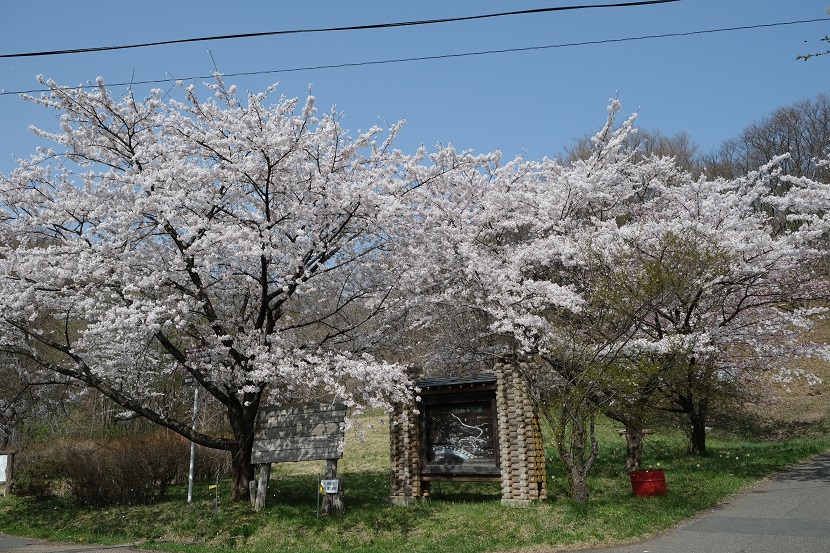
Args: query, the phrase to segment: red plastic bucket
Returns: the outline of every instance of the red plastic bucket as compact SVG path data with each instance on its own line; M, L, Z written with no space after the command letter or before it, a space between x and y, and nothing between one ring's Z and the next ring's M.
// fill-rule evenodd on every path
M646 471L636 471L629 473L632 486L633 494L638 497L661 496L666 494L666 486L664 470L648 470Z

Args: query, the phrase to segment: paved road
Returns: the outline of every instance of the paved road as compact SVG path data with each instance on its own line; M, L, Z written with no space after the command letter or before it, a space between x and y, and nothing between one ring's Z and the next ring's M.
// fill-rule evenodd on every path
M830 553L830 454L825 454L765 481L728 503L648 541L631 545L593 550L593 553Z
M702 515L653 539L638 544L585 551L580 553L830 553L830 454L825 454L767 480L725 505ZM89 544L63 544L0 535L0 553L136 553L130 545L114 546L97 546Z
M35 539L23 538L8 536L0 534L0 552L19 553L140 553L131 548L131 544L111 546L89 544L72 544L53 542L48 542Z

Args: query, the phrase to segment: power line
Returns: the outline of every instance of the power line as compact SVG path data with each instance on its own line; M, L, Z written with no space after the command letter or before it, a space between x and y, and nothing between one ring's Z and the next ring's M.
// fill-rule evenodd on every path
M247 72L223 73L222 77L240 77L319 70L359 67L365 66L456 58L531 51L582 46L598 45L665 38L671 38L778 27L829 21L830 17L814 19L703 30L646 35L631 37L576 42L547 45L499 49L470 52L401 58L344 63ZM172 78L116 83L108 83L107 87L115 87L160 84L181 81L189 81L203 79L212 79L214 75L205 75L178 79ZM0 96L26 94L50 91L47 89L41 88L22 91L0 91ZM89 85L80 88L94 88L98 85Z
M504 12L460 17L362 25L338 27L302 29L213 36L123 45L82 48L10 54L0 54L0 58L16 58L73 54L139 48L145 47L206 41L223 40L281 35L364 30L403 27L466 21L509 16L588 9L631 7L660 4L681 1L679 0L646 0L622 3L582 5L574 5Z

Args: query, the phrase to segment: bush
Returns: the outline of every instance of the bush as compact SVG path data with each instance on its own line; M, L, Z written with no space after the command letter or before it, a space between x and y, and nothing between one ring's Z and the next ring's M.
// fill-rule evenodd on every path
M170 486L183 473L187 472L189 445L183 438L170 432L158 432L116 438L102 444L91 441L79 442L72 445L67 453L66 472L71 492L78 502L85 505L98 506L114 504L148 504L164 498Z
M65 476L65 444L54 442L48 445L34 444L21 450L15 455L14 478L12 485L12 493L16 495L30 497L40 500L50 499L59 495L60 486Z
M89 439L77 440L55 440L48 443L34 443L20 449L15 458L15 478L12 490L14 494L42 500L70 494L82 505L98 506L116 504L147 504L161 500L166 496L172 484L188 482L190 442L171 431L154 431L123 436L102 441ZM227 451L198 447L195 455L194 478L198 481L210 481L227 473L230 459Z
M202 447L197 446L195 454L194 473L194 479L197 481L213 481L217 476L224 477L230 469L230 452L226 451ZM182 482L187 481L188 474L186 470L190 467L186 467L182 477Z

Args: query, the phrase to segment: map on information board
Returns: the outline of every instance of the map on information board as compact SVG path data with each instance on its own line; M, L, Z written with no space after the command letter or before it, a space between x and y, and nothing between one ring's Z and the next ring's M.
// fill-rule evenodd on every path
M433 473L447 472L482 473L491 472L498 469L492 403L488 401L467 402L429 405L426 410L426 459L428 472Z

